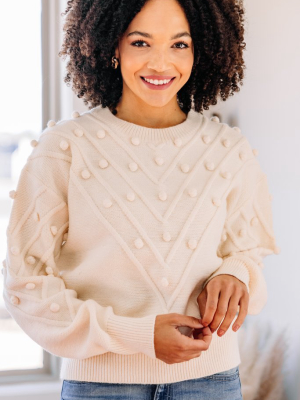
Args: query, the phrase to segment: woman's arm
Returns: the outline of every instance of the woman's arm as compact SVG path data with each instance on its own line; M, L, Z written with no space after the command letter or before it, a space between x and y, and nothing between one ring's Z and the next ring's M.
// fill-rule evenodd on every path
M228 274L237 278L246 285L249 296L249 305L248 314L258 314L267 302L267 288L263 273L263 258L268 255L273 254L279 254L280 249L277 247L273 227L272 206L266 174L262 171L259 163L257 159L253 159L240 175L238 179L233 186L227 197L227 216L217 253L223 260L220 266L204 283L202 288L204 289L208 282L215 277L222 274Z
M26 164L22 169L16 190L12 192L13 204L7 230L7 249L6 258L3 263L4 284L3 297L7 310L28 336L50 353L63 357L82 359L108 352L126 354L143 353L154 359L155 355L154 344L154 330L156 314L149 315L142 318L132 318L115 315L112 306L103 307L93 299L83 301L77 297L77 292L71 288L67 288L58 268L57 264L69 223L68 202L68 187L71 159L63 149L65 148L64 137L56 132L51 133L47 130L40 138Z

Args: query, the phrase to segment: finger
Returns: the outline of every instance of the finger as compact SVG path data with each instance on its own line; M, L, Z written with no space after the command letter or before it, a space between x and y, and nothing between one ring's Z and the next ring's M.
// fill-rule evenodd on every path
M206 327L202 329L201 338L202 341L206 344L207 348L207 350L211 342L212 338L212 332L209 327Z
M188 351L192 352L197 351L203 351L207 350L211 342L212 338L212 333L209 327L206 327L201 329L201 333L199 333L196 337L192 338L184 337L184 341L183 343L185 351ZM193 340L196 339L198 340Z
M219 284L211 284L207 289L207 298L205 310L204 314L201 321L204 326L210 324L213 318L217 308L219 296L220 288Z
M218 303L216 312L214 316L213 320L210 324L210 328L212 332L216 331L218 327L222 321L225 316L228 309L231 296L231 291L224 289L221 292Z
M206 301L207 303L207 297L205 289L201 292L197 299L198 304L201 318L203 318L205 311Z
M249 298L249 294L247 293L240 298L240 300L239 305L240 303L239 313L237 318L232 328L236 332L243 323L248 313Z
M241 298L239 294L234 294L230 299L228 309L226 313L226 315L218 331L218 335L221 336L226 332L231 323L235 317L238 309L238 305Z
M191 316L183 315L175 313L171 316L171 319L170 324L177 327L181 326L193 328L201 328L204 326L203 325L198 318Z

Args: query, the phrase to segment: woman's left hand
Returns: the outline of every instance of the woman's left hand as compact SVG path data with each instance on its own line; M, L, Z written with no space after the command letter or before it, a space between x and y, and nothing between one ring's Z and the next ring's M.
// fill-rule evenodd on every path
M232 275L222 274L211 279L202 291L197 298L197 300L202 318L201 323L205 326L209 325L212 332L214 332L218 327L223 318L224 319L217 333L220 337L227 331L238 310L238 306L240 305L239 314L232 328L235 332L241 326L248 312L249 296L246 285L241 281ZM234 328L238 325L237 329Z

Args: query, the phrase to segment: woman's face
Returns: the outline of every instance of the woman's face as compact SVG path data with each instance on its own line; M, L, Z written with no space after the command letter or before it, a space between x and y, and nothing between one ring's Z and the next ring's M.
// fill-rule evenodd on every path
M120 63L121 72L123 79L123 90L122 99L134 100L134 104L143 102L153 107L162 107L172 101L177 104L177 93L184 85L190 77L194 59L194 51L189 24L184 12L176 0L149 0L131 22L123 36L115 53ZM174 78L170 84L156 86L152 84L146 84L142 77L151 78L151 74L157 76L152 78L160 80ZM176 38L172 37L179 34L183 34Z

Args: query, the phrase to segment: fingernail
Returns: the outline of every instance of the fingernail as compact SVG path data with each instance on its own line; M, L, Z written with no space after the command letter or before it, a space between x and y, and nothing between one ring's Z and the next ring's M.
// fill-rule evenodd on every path
M219 333L220 336L224 334L225 332L222 330L220 330Z
M233 329L235 331L237 331L238 330L240 326L239 325L235 325Z

